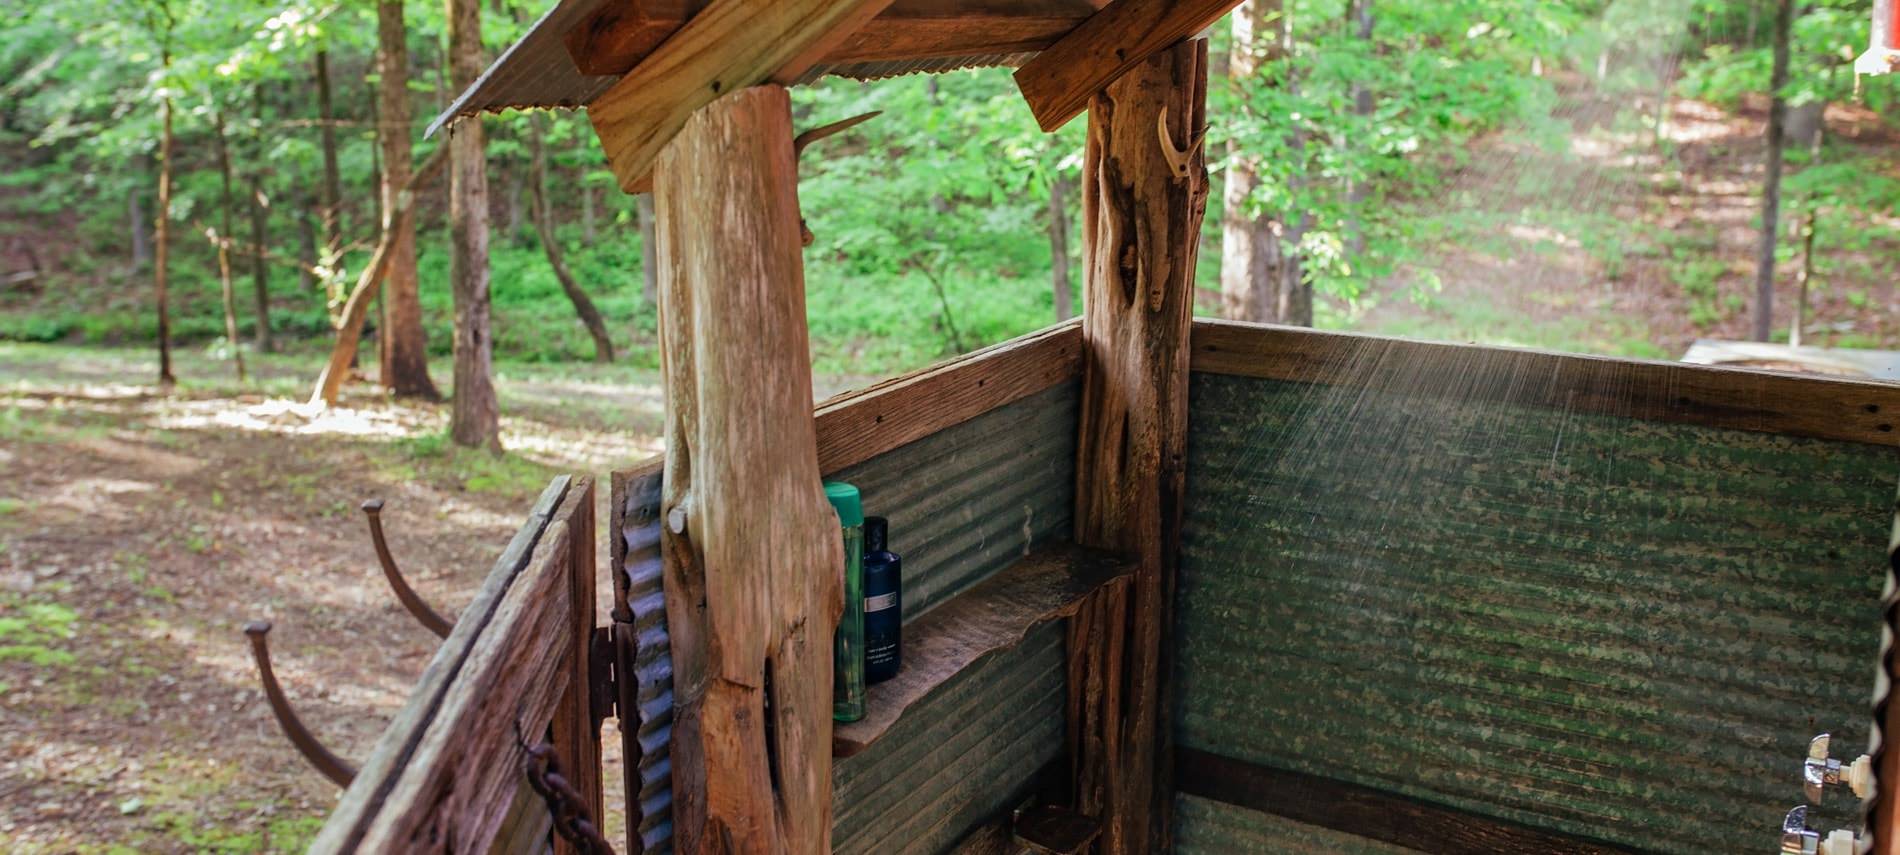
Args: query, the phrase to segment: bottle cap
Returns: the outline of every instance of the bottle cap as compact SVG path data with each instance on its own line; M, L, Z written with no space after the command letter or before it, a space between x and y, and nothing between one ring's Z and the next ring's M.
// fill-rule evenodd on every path
M860 492L856 486L844 482L824 482L825 495L837 513L842 527L862 526L864 520Z
M864 549L867 554L888 551L888 520L880 516L870 516L864 518Z

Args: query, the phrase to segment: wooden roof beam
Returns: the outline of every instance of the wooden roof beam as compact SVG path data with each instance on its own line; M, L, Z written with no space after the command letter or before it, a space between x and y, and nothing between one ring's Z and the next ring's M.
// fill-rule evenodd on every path
M802 74L812 60L811 54L846 38L860 25L888 6L891 0L713 0L586 109L622 190L634 192L643 187L658 153L685 125L691 114L722 96L764 82L790 69Z
M1015 80L1044 132L1052 132L1083 112L1096 93L1154 54L1205 30L1236 6L1241 0L1118 0L1091 17L1015 72Z
M821 60L830 64L1034 52L1046 48L1087 20L1105 0L1022 0L973 4L951 0L894 0L881 13L822 53ZM709 4L706 0L623 0L608 6L565 36L566 47L578 70L587 75L625 75ZM783 83L796 78L782 70L773 78Z

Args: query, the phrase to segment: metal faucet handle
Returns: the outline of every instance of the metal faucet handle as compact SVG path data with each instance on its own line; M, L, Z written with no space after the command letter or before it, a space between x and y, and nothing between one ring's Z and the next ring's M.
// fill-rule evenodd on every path
M1783 820L1780 849L1781 855L1854 855L1859 851L1860 840L1851 830L1838 829L1824 837L1807 826L1807 805L1794 807Z
M1819 833L1809 828L1807 824L1807 806L1803 805L1792 808L1786 816L1782 825L1780 851L1784 855L1818 855L1821 839Z
M1812 738L1802 770L1804 792L1809 803L1820 804L1826 786L1846 783L1853 792L1862 799L1870 797L1873 793L1871 758L1865 754L1846 766L1830 756L1830 734L1822 733Z

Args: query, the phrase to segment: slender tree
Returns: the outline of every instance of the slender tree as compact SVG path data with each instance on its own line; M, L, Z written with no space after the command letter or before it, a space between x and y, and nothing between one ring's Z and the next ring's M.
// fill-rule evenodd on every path
M490 328L489 205L484 136L480 116L461 122L450 134L450 185L451 287L455 307L454 352L454 390L450 432L452 440L464 446L500 449L498 400L491 379L492 337ZM481 0L447 0L450 76L457 91L472 85L483 70L484 58L480 35Z
M647 193L637 196L636 211L639 221L643 275L643 296L648 306L657 308L657 290L658 276L656 224L652 194Z
M601 314L566 266L556 233L552 208L548 196L547 149L543 125L544 117L537 115L530 118L530 175L529 188L532 217L537 234L553 272L593 341L595 362L610 363L614 360L612 341Z
M393 217L398 195L409 182L412 171L411 111L408 93L409 54L407 48L404 0L380 0L378 7L380 70L377 113L382 164L380 188L384 230L396 229L390 252L389 270L384 288L380 376L383 386L399 396L419 397L433 400L440 397L428 371L426 334L422 322L417 264L416 231L413 217Z
M315 65L323 171L323 180L319 187L323 243L322 266L327 269L336 267L342 246L342 228L340 215L341 197L334 110L327 47L320 46L315 55ZM341 309L341 279L333 275L325 278L333 323Z
M1228 319L1261 322L1277 320L1276 266L1278 251L1273 220L1255 210L1252 199L1261 183L1258 157L1239 150L1237 145L1229 153L1223 192L1221 275L1222 315ZM1228 60L1229 83L1243 93L1256 82L1265 67L1277 56L1282 42L1280 0L1245 0L1231 15L1232 40Z
M241 350L230 256L230 246L232 230L233 184L233 173L225 124L221 108L213 108L213 119L216 153L221 177L221 191L219 203L220 227L210 235L215 246L227 343L231 350L238 381L242 383L246 381L246 371Z
M1755 303L1753 317L1753 338L1757 341L1768 341L1772 330L1777 238L1780 225L1780 200L1784 153L1784 138L1787 107L1783 92L1789 80L1790 40L1794 10L1794 0L1778 0L1774 25L1773 67L1771 75L1771 101L1766 133L1766 165L1762 196L1762 208L1757 266Z
M165 76L161 98L161 138L160 143L157 210L155 214L155 293L159 358L159 386L169 389L176 381L172 370L168 289L168 272L174 137L174 109L170 71L172 63L172 43L175 21L169 0L159 0L154 5L156 12L155 28L159 33L161 63Z
M266 248L269 244L269 201L263 187L264 174L266 169L262 86L255 86L253 90L253 107L252 166L249 172L249 186L252 252L251 258L255 312L254 341L259 353L268 353L274 350L270 319L270 302L268 288L268 261Z
M1073 291L1071 280L1069 239L1071 227L1068 205L1068 179L1058 175L1050 180L1048 205L1049 219L1048 226L1052 260L1052 283L1055 320L1062 321L1074 316Z

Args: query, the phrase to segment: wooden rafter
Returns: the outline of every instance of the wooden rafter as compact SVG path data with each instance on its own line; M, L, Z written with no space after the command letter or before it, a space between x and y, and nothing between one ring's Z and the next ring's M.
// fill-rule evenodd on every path
M776 72L800 61L815 45L847 37L854 26L888 5L892 0L713 0L587 108L589 115L621 187L630 191L641 187L661 149L678 134L693 113L721 96L770 80Z
M1043 130L1052 132L1083 112L1093 96L1150 56L1208 28L1238 4L1240 0L1118 0L1097 13L1016 71L1015 80Z
M847 33L819 57L828 64L1031 52L1050 46L1090 17L1103 0L1022 0L1018 2L965 3L954 0L896 0L856 31ZM708 0L626 0L605 7L565 36L565 44L578 70L587 75L616 75L628 73L708 4ZM788 79L787 69L781 69L774 79Z

